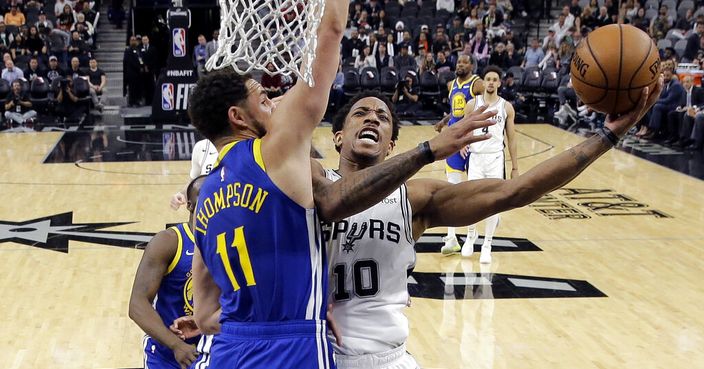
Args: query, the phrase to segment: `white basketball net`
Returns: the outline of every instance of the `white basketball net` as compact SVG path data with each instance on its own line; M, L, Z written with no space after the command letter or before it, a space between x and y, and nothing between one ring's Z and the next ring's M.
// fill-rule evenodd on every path
M325 0L219 0L221 9L221 25L217 52L206 62L206 69L211 70L232 66L238 73L247 73L255 69L271 75L279 74L288 75L294 74L313 87L312 62L315 57L317 42L317 29L323 15ZM273 66L272 71L266 68L270 62Z

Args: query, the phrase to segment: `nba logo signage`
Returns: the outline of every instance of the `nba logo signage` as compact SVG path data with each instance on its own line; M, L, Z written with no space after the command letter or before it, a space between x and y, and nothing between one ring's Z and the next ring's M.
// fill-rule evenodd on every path
M174 28L172 31L172 53L174 57L187 57L186 40L186 32L184 28Z
M174 110L174 85L171 83L164 83L161 88L162 92L162 99L161 97L162 105L162 109L165 111L170 111Z

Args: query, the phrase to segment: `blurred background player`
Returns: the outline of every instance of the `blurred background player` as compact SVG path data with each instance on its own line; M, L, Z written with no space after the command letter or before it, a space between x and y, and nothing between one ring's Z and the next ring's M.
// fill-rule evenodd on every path
M485 89L483 93L467 104L466 111L473 111L485 105L488 111L496 111L494 118L496 124L474 133L490 133L491 137L487 140L474 143L469 146L467 173L468 180L487 179L485 178L505 179L504 138L507 144L512 166L510 178L518 177L517 148L514 125L515 112L512 104L498 95L498 90L501 84L501 69L495 66L485 68L483 78ZM480 263L491 263L491 248L492 240L500 219L499 213L485 219L485 230L484 241L481 248ZM462 256L467 257L472 256L474 243L478 236L475 225L471 224L468 229L467 237L461 249Z
M445 124L449 126L453 125L464 117L467 103L483 92L484 86L479 76L473 74L474 67L471 56L463 55L458 58L455 73L457 78L448 83L449 97L451 111L447 119L442 121L436 128L438 131L444 128ZM461 153L457 153L446 159L446 173L448 181L453 184L459 183L463 180L462 175L467 171L467 158L461 155ZM444 239L444 245L441 250L443 254L456 252L461 249L457 240L454 227L448 227L448 233Z
M157 233L144 250L143 256L136 273L129 304L129 317L147 333L144 339L144 368L169 369L185 369L198 358L198 353L194 345L199 340L199 336L183 340L168 328L176 318L193 314L193 300L191 264L194 251L194 237L191 227L197 194L205 176L200 176L190 182L186 191L190 195L187 207L190 213L189 223L182 223Z
M194 146L191 156L191 168L189 174L191 179L195 179L198 175L205 175L209 174L218 157L218 152L215 146L208 139L204 139L197 142ZM180 206L185 204L187 200L185 194L185 187L184 189L174 194L170 201L170 205L173 210L177 210Z

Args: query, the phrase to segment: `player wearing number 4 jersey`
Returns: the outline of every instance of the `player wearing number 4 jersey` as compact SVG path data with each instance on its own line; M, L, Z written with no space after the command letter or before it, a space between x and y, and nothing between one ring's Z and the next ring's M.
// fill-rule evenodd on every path
M549 192L569 182L600 156L614 146L656 101L662 87L662 80L650 95L644 90L636 107L631 111L618 117L609 117L602 131L568 150L534 167L523 175L508 179L482 179L455 184L429 179L412 179L376 205L351 217L326 225L323 232L330 252L331 281L328 294L333 305L332 314L340 330L340 339L335 338L335 349L338 368L393 369L416 369L416 361L404 350L409 328L403 310L409 299L406 283L408 269L414 265L413 243L430 227L467 225L503 211L527 205ZM382 163L393 150L399 129L399 122L388 99L371 92L362 92L341 109L333 121L334 144L340 154L339 169L333 172L314 167L314 191L316 199L330 195L328 183L364 172L375 174L374 167L384 167L384 173L390 177L409 177L427 163L407 160L392 169ZM496 113L484 113L482 108L468 114L465 119L487 118ZM368 197L379 189L370 181L368 187L359 190L361 198ZM458 128L456 124L441 133ZM427 161L434 160L431 151Z

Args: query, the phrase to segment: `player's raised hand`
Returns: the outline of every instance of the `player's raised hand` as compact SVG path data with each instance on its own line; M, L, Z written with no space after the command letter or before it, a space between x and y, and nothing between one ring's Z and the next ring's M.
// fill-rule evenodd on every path
M169 328L173 333L179 336L183 340L198 336L198 335L202 334L200 330L196 324L193 316L184 316L176 319Z
M486 112L486 106L483 106L469 114L466 114L464 118L456 123L442 130L442 132L429 141L430 147L434 155L436 160L444 159L459 151L464 147L472 143L485 140L491 137L489 133L478 135L474 135L474 130L494 125L495 121L491 119L496 113L495 111Z
M662 90L664 81L661 75L654 88L651 89L647 87L642 89L640 99L633 109L625 113L618 116L608 115L604 126L608 128L619 137L623 137L628 131L632 127L646 114L655 103L659 97Z
M178 192L172 196L170 202L170 207L174 210L178 210L180 206L185 205L186 203L186 198L184 194L180 192Z

